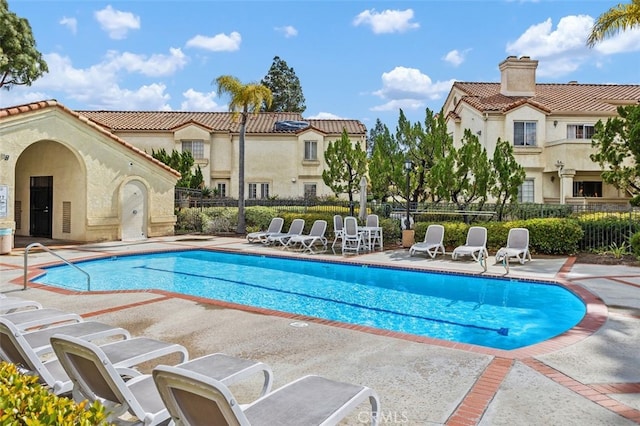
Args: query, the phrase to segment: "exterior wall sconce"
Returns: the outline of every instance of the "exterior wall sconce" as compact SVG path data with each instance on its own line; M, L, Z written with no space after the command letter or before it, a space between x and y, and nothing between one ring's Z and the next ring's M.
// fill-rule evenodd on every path
M10 157L10 156L11 155L7 154L0 153L0 159L6 161L8 161Z
M558 123L558 120L554 120L553 123L554 127L557 127Z
M560 177L563 170L565 165L562 161L558 160L557 160L555 164L555 166L558 170L558 174Z
M294 183L298 180L294 177L295 178L291 178L291 182Z

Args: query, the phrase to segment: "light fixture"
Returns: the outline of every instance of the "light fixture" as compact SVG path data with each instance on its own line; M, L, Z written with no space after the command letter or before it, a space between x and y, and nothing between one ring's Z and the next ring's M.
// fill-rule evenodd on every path
M0 159L5 160L3 161L8 161L10 157L10 156L11 155L7 154L0 153Z
M482 131L480 130L479 130L476 132L478 136L481 136L482 135Z
M407 157L404 162L404 168L406 172L407 192L406 218L405 226L405 230L410 230L410 173L413 167L412 161Z
M558 123L558 120L554 120L553 123L554 127L557 127Z
M291 177L291 182L294 183L298 180L294 177L292 179Z
M565 165L561 160L557 160L555 164L555 166L558 170L559 175L563 170Z

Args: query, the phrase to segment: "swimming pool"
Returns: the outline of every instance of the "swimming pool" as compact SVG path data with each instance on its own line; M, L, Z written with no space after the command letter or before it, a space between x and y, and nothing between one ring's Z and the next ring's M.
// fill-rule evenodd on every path
M537 343L560 334L576 325L587 311L584 303L574 294L561 286L533 282L406 270L369 266L348 265L328 262L228 253L204 250L190 250L139 255L126 255L82 262L78 265L91 275L91 289L112 291L146 289L156 289L331 320L447 340L503 349L513 349ZM86 278L76 270L66 265L49 267L35 282L86 291Z

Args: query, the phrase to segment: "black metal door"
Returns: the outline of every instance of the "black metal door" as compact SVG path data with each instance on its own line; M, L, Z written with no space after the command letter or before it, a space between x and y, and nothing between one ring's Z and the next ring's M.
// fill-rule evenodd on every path
M52 238L52 218L53 176L38 176L30 178L30 235L38 237L48 238Z

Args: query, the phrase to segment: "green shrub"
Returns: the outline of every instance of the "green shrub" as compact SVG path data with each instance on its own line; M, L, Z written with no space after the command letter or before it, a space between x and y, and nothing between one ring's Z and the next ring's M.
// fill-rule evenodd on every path
M247 232L255 232L267 229L272 219L278 216L278 212L275 208L260 206L253 206L245 208L245 217Z
M636 232L629 238L629 242L631 249L632 253L640 260L640 232Z
M72 400L54 395L39 383L37 377L20 374L14 364L0 361L0 425L18 425L31 426L48 425L71 426L83 426L106 425L106 412L104 407L97 402L87 407L87 401L76 403Z

